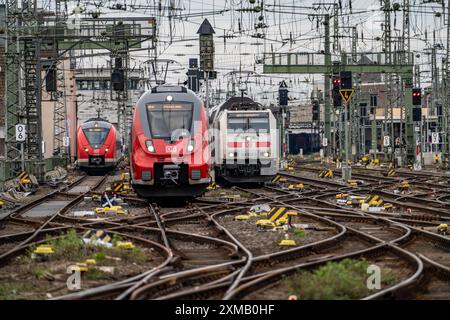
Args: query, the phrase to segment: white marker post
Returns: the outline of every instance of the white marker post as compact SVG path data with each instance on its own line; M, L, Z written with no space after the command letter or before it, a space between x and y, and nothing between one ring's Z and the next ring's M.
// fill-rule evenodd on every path
M26 129L26 125L22 124L18 124L15 126L16 140L18 142L20 142L21 147L21 170L24 171L25 169L24 150L24 142L26 141L27 135Z

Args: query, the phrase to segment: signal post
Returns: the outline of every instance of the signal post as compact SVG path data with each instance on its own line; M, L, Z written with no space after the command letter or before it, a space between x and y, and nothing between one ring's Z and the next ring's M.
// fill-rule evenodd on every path
M351 111L351 100L354 93L354 90L352 86L352 73L350 72L344 71L340 73L340 87L339 92L342 98L342 101L345 105L344 110L345 118L344 122L345 128L344 138L345 150L345 162L342 166L342 179L345 180L351 179L351 165L349 164L351 148L349 139L350 141L351 132L349 115Z

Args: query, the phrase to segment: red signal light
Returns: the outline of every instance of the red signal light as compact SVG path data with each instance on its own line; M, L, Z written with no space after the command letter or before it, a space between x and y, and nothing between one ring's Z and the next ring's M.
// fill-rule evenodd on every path
M414 88L412 91L412 104L416 106L420 106L422 104L421 99L422 101L422 93L420 88Z

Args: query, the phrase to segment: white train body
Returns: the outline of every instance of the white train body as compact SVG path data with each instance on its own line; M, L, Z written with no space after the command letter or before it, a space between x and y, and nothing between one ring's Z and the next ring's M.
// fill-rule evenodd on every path
M279 139L276 120L272 113L269 109L245 110L231 110L226 109L217 111L213 120L214 136L214 150L213 155L214 159L215 175L223 178L231 183L248 182L264 182L272 179L277 174L279 166L278 153L279 144L278 143Z

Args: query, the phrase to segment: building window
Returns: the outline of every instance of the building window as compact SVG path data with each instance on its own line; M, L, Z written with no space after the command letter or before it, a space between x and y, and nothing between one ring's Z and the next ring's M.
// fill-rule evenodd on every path
M376 107L377 105L377 95L371 95L370 98L370 106L372 107Z
M77 89L80 90L88 90L89 83L88 82L90 81L84 80L78 80L76 81L77 83Z
M77 90L110 90L111 86L111 84L110 80L76 80ZM128 79L128 89L131 90L138 90L139 88L139 80L134 79L130 79L129 81Z
M129 81L128 79L128 89L131 90L138 90L139 86L139 80L134 79L130 79Z

